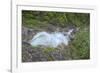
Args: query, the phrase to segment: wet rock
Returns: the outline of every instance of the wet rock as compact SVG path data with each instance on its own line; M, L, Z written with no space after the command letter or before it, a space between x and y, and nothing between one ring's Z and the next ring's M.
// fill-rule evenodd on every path
M65 60L65 59L62 53L58 51L53 51L55 52L51 52L49 55L55 60Z
M30 29L26 27L22 27L22 41L27 42L32 38L35 33L34 33L33 29Z
M43 54L42 49L38 48L33 48L31 45L23 44L24 46L22 48L22 61L25 62L30 62L43 61L47 61L47 59L45 55Z

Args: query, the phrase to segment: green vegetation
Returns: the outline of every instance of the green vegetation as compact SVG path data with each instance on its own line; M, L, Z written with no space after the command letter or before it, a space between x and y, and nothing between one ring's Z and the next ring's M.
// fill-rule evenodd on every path
M22 11L23 15L22 13L22 18L23 22L22 22L24 26L30 27L33 28L37 28L35 27L39 28L40 26L40 28L45 27L47 27L49 23L50 26L50 24L55 26L58 27L56 26L62 27L66 27L70 25L70 24L74 26L79 27L87 26L88 24L88 27L90 23L89 22L90 18L89 17L89 13L67 13L55 12L51 12L37 11Z
M89 59L90 55L89 51L90 53L90 42L89 35L89 31L86 31L90 29L87 28L87 30L82 29L77 33L76 33L75 37L70 46L71 50L72 58L79 59Z
M44 54L48 57L48 59L47 57L48 61L51 61L55 59L50 55L48 54L51 53L57 49L48 47L43 49Z
M27 11L23 10L22 13L22 26L23 26L34 29L48 29L47 27L53 26L54 27L59 27L61 29L65 28L69 26L75 26L76 29L80 29L75 33L75 37L71 42L68 47L69 48L65 48L64 50L64 54L66 52L67 54L66 49L70 49L69 52L70 52L69 56L74 60L75 59L89 59L90 57L90 30L89 32L90 28L90 14L88 13L79 13L63 12L64 13L60 12L54 12L38 11ZM50 61L55 60L47 53L50 53L56 50L57 49L53 48L48 47L43 49L43 53L47 56L48 56L48 60ZM51 28L50 30L52 30ZM35 48L34 46L33 48ZM62 51L61 53L63 53Z
M47 53L55 51L55 48L52 48L48 47L43 50L45 54L46 53Z

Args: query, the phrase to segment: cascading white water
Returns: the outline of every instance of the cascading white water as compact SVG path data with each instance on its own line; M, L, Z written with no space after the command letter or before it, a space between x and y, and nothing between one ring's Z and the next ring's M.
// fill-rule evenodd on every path
M40 45L52 47L56 48L57 46L63 43L63 44L67 46L70 40L69 34L70 35L71 34L73 30L72 29L68 31L66 36L61 32L54 32L50 33L46 32L40 32L36 34L30 42L31 45L34 46L39 46Z

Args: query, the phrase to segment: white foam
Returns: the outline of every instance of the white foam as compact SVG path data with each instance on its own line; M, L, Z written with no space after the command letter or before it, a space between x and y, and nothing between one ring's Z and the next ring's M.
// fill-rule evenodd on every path
M67 46L70 40L69 36L72 31L71 29L70 31L66 33L69 33L65 36L62 32L54 32L50 33L46 32L40 32L36 34L33 38L30 43L32 46L39 46L40 45L52 47L56 48L57 46L63 43L63 44Z

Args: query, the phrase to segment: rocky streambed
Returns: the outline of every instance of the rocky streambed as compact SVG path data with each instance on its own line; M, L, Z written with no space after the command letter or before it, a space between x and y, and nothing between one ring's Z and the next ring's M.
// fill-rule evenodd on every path
M31 29L26 27L22 27L22 62L31 62L46 61L51 61L66 60L71 60L72 59L70 49L68 45L67 46L63 44L60 45L56 47L40 46L42 45L39 46L35 46L37 47L32 46L29 42L33 37L33 36L37 35L35 34L39 32L43 30L42 29L36 30L38 29ZM68 29L69 28L65 29L65 27L63 30L59 30L62 31L66 31L67 33ZM55 31L59 31L58 29ZM51 32L53 31L49 31L49 33ZM69 43L70 45L70 42Z

